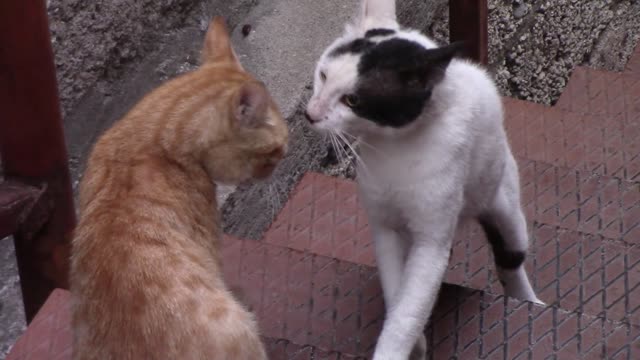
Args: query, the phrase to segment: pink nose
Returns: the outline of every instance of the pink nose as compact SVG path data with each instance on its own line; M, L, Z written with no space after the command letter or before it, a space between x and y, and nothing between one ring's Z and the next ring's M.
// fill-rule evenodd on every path
M321 121L323 116L321 110L317 101L311 100L307 107L307 108L305 112L305 116L309 123L313 124Z
M305 116L309 123L314 124L312 123L320 122L318 121L320 120L315 118L310 115L309 111L305 111Z

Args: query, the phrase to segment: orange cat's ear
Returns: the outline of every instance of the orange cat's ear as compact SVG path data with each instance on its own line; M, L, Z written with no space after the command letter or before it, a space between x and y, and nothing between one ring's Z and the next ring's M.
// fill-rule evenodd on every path
M270 100L268 93L263 84L254 82L244 84L240 90L236 98L235 107L235 117L239 124L244 127L248 127L252 128L257 127L267 120L266 114Z
M232 47L230 38L223 18L217 15L210 24L205 38L202 55L202 63L221 62L229 62L235 64L238 68L243 69L239 62Z

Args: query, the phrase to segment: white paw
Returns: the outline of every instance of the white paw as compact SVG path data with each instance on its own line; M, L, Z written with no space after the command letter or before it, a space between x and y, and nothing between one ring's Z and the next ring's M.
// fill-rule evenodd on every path
M543 306L547 306L547 304L538 298L536 296L533 300L529 300L532 302L537 305Z

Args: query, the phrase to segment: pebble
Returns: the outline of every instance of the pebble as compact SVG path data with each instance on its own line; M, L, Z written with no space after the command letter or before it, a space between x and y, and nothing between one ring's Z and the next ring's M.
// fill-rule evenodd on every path
M513 14L514 18L519 19L527 15L529 11L529 5L522 3L521 3L515 7L513 11Z

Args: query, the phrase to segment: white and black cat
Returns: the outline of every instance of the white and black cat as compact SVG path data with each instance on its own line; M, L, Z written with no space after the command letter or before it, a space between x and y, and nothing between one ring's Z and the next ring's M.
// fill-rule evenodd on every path
M474 63L453 58L461 48L459 43L438 48L435 42L416 31L400 28L396 20L395 0L363 0L359 20L347 26L343 35L327 48L317 64L314 82L314 93L307 107L307 118L317 131L356 137L361 140L357 180L372 232L387 311L385 322L374 353L374 360L426 358L426 341L422 333L430 315L448 263L454 233L461 220L474 217L480 222L492 247L499 278L508 296L540 303L530 284L523 264L528 246L527 225L521 208L518 169L505 135L501 97L488 73Z

